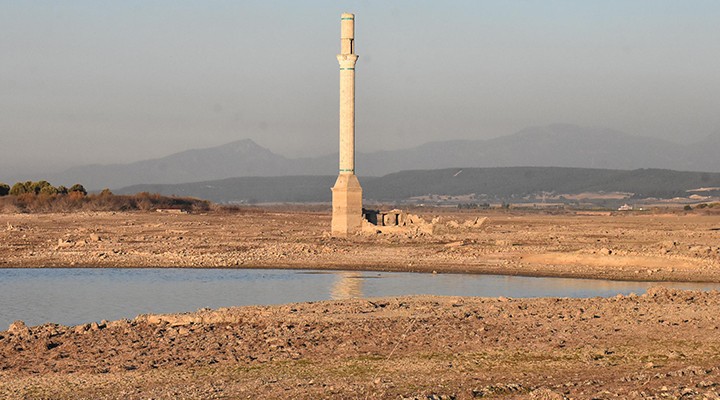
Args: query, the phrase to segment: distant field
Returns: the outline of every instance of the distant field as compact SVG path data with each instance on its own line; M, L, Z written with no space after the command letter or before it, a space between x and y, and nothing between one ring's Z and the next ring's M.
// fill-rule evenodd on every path
M664 199L685 198L692 202L690 196L699 193L710 198L720 196L720 190L697 192L693 189L720 187L720 173L688 172L654 169L620 170L548 167L509 167L505 168L452 168L448 169L404 171L379 177L360 177L365 199L369 201L400 202L413 198L425 198L429 201L445 200L438 196L453 196L456 202L536 202L543 199L557 199L567 202L586 200L589 193L594 193L594 198L611 202L629 199L636 200L650 198ZM117 193L151 192L166 195L190 196L222 203L233 202L256 203L279 202L330 202L330 189L334 183L336 176L283 176L279 177L243 177L201 182L178 184L135 185L113 191ZM694 198L698 203L703 198Z

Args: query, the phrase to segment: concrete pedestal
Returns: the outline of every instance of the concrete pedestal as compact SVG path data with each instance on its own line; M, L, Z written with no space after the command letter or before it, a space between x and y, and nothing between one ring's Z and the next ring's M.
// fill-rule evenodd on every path
M331 232L333 236L338 236L342 237L354 234L361 231L362 227L362 189L356 175L352 174L340 174L337 179L332 191L332 204L333 208Z

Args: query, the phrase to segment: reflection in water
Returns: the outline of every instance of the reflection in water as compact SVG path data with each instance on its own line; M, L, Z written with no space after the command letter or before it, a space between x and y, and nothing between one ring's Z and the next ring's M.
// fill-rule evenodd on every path
M0 330L4 330L15 320L23 320L31 326L51 321L64 324L78 324L94 321L130 318L143 313L170 313L196 310L205 307L214 308L247 305L264 305L337 299L415 295L469 296L492 297L588 297L635 293L642 294L650 287L659 285L683 289L705 290L720 289L720 284L687 283L627 282L579 279L543 278L485 275L396 273L304 271L285 270L175 269L0 269Z
M340 272L336 274L338 279L332 287L330 295L333 300L338 300L354 298L358 298L363 296L362 289L362 274L358 272Z
M640 295L653 286L661 286L689 290L708 290L719 285L712 284L673 282L615 281L611 280L570 278L535 278L516 276L490 275L478 283L474 283L470 290L464 290L454 287L455 291L458 295L495 297L500 296L505 296L523 298L544 297L556 297L583 298L599 296L608 297L620 294L628 294L632 293Z

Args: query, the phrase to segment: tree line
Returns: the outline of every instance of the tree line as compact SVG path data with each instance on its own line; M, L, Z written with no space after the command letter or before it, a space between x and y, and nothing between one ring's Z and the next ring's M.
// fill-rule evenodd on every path
M188 212L205 212L210 210L211 203L207 201L193 198L171 197L144 192L131 195L115 195L109 189L105 189L98 193L89 194L82 184L75 184L69 188L62 186L54 186L44 180L36 181L16 182L12 187L4 183L0 183L0 213L15 213L93 211L149 211L159 209L179 209Z
M9 195L14 196L19 196L24 194L47 195L64 195L74 193L83 195L87 195L87 191L82 184L77 184L73 185L69 188L61 185L56 187L44 180L36 181L16 182L11 188L8 184L0 182L0 196L5 196Z

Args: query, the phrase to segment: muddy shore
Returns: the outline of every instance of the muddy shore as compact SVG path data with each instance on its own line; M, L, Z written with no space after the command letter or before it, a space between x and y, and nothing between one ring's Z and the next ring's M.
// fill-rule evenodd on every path
M720 282L720 215L647 214L587 215L497 212L467 213L434 209L421 216L429 220L440 217L434 233L411 231L395 234L358 235L346 239L332 238L328 233L330 222L328 212L265 210L231 214L223 213L195 214L129 213L9 214L0 214L0 267L204 267L227 268L294 268L436 272L454 272L611 279L622 280Z

